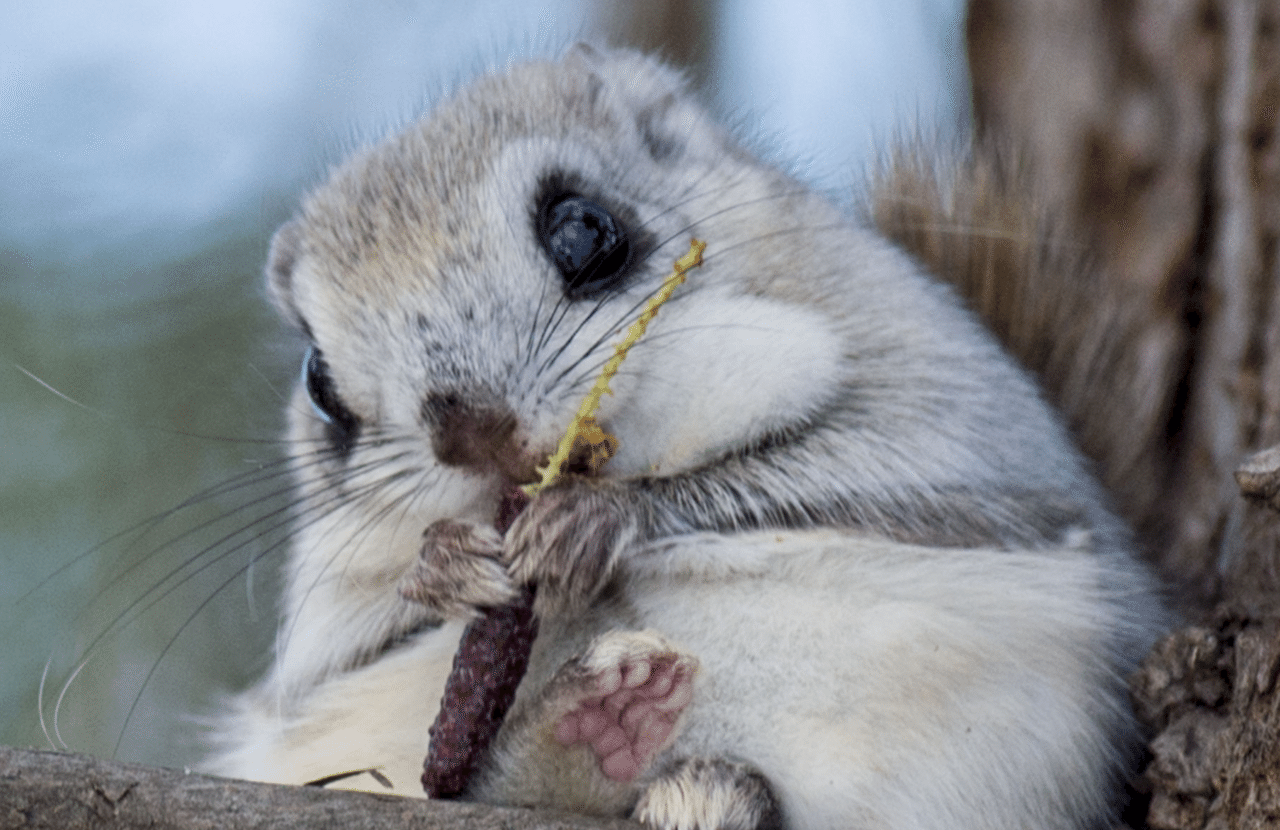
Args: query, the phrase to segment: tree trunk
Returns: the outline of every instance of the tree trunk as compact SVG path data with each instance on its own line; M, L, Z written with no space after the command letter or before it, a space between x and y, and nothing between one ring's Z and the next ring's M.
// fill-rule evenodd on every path
M1040 188L1061 206L1064 220L1100 258L1100 272L1145 305L1141 354L1151 397L1123 429L1141 437L1123 464L1104 440L1090 447L1156 564L1202 621L1158 643L1133 682L1136 710L1155 735L1144 784L1150 793L1149 828L1267 828L1280 826L1280 446L1280 149L1276 134L1280 93L1280 0L971 0L967 30L977 131L1010 141L1027 155Z
M1163 379L1143 432L1142 461L1111 485L1148 543L1156 564L1175 584L1207 602L1245 590L1277 590L1280 578L1275 566L1280 527L1263 504L1242 499L1233 474L1249 455L1280 442L1280 284L1276 241L1280 230L1280 150L1275 139L1280 98L1280 1L1266 0L971 0L968 29L975 120L979 133L1010 137L1027 155L1040 187L1061 205L1066 219L1099 255L1104 273L1141 296L1149 311L1144 355L1152 374Z

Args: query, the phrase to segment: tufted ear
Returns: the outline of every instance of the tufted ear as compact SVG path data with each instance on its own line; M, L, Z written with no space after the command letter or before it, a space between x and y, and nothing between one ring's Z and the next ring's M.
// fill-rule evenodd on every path
M293 272L302 251L302 227L300 219L296 217L283 224L275 233L270 244L265 273L267 292L278 313L293 324L305 329L305 324L293 303Z
M601 105L610 107L620 119L631 119L651 156L658 162L717 157L723 153L731 139L689 92L684 74L655 58L633 50L621 49L600 49L580 42L570 48L563 59L565 67L587 75L587 83L599 90L592 97Z

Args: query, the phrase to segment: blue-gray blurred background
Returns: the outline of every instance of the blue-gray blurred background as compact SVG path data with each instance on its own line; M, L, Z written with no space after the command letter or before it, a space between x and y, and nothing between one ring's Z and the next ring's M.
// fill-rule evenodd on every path
M198 761L201 720L266 666L274 624L276 512L285 505L276 469L281 402L302 357L298 343L278 326L258 286L270 232L291 213L300 192L350 149L403 123L467 77L520 56L551 53L584 36L654 46L689 64L711 104L758 135L803 177L835 193L851 193L875 151L901 132L963 129L967 107L959 0L815 0L612 4L593 0L306 2L302 0L8 0L0 6L0 558L0 744L46 746L36 699L45 669L44 713L48 730L61 690L86 656L59 708L60 737L75 750L179 767Z

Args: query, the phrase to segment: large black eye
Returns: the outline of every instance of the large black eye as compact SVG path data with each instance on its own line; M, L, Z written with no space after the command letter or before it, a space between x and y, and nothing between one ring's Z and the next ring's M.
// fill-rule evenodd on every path
M630 247L625 229L607 209L584 197L573 193L562 193L546 202L538 214L538 230L541 241L564 280L568 296L577 298L593 294L615 284L625 272L630 255Z
M345 454L351 449L359 430L358 419L345 405L337 394L325 360L319 348L311 345L305 355L302 372L302 379L314 410L326 424L329 439L339 451Z

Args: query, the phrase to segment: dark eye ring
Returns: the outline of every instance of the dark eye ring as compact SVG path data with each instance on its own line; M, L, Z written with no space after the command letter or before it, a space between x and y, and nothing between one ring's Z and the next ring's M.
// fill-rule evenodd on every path
M314 411L325 422L330 440L341 452L349 451L354 442L359 426L358 419L346 406L336 392L327 364L322 353L316 346L312 345L307 350L302 367L302 382Z
M541 243L564 280L566 294L575 299L591 295L616 285L625 273L630 260L630 245L625 228L605 207L576 193L562 192L544 202L538 213L538 234Z

